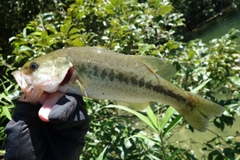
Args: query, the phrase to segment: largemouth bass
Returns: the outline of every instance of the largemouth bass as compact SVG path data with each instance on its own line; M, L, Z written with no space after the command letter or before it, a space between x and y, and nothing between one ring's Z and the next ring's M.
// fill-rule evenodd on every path
M95 47L70 47L72 48L61 49L37 58L28 62L18 71L14 71L13 74L17 82L26 96L27 99L33 103L37 103L40 96L43 92L53 93L57 91L76 94L97 99L107 99L139 104L145 104L151 102L159 102L170 105L176 109L187 121L190 125L199 131L205 131L207 128L209 119L219 116L224 112L224 108L215 103L200 97L192 93L183 90L161 77L161 69L163 69L165 65L164 61L158 58L149 56L124 55L107 50ZM145 109L140 105L139 105L139 110Z

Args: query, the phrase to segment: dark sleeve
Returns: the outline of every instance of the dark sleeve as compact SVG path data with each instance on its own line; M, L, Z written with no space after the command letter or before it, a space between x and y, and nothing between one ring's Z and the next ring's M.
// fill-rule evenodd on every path
M34 106L30 104L22 102L18 102L14 113L13 118L7 125L5 131L7 135L6 148L6 160L10 159L29 160L65 160L78 160L84 146L84 137L88 130L89 121L82 98L78 96L70 95L72 96L63 96L57 103L53 108L49 116L50 122L48 123L42 122L38 117L38 111L41 106Z
M88 117L82 97L77 96L73 95L66 95L59 99L59 101L54 106L49 115L49 119L51 123L47 123L47 127L50 135L51 135L50 143L52 152L55 160L78 160L81 153L85 144L84 136L85 136L88 130L89 126L89 121Z
M42 146L46 145L44 140L42 136L40 136L41 132L41 125L40 121L38 117L38 111L40 107L41 106L34 106L28 103L24 102L17 102L14 113L12 119L7 125L5 129L5 133L7 134L6 145L6 150L5 159L8 160L13 160L20 159L18 160L26 159L33 160L38 159L34 151L34 146L33 144L37 142L43 144L39 144ZM34 136L31 135L33 134Z

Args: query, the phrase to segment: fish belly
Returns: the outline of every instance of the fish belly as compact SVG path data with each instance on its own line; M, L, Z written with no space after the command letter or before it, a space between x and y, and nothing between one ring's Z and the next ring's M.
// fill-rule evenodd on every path
M137 103L143 103L153 101L159 102L173 106L193 127L200 131L206 131L208 124L208 120L220 115L224 112L224 108L210 101L204 99L189 92L183 90L163 79L157 74L154 69L156 66L157 61L148 58L145 60L141 58L134 58L134 56L126 56L106 51L102 52L94 52L84 52L84 54L77 55L74 57L68 57L69 61L73 64L75 71L75 75L67 86L60 88L63 91L78 94L80 95L97 99L106 99ZM151 60L151 63L146 63L146 60ZM155 65L151 66L152 61Z

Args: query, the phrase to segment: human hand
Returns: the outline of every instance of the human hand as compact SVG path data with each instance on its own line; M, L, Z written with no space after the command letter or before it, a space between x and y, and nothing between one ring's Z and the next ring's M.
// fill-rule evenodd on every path
M39 101L42 105L42 106L39 111L38 114L39 118L43 121L45 122L49 122L49 118L48 117L53 107L62 96L63 96L65 95L61 92L57 92L49 94L49 93L44 92L41 96L39 100ZM72 103L74 103L73 101ZM76 105L75 103L74 105Z
M43 106L39 109L38 114L39 118L43 121L45 122L49 122L49 117L48 117L50 113L54 106L60 98L64 96L64 93L60 92L49 93L45 92L40 96L39 101L39 103ZM25 96L24 94L20 96L19 101L29 103L31 103ZM71 105L76 105L76 100L72 99L72 102L70 103L74 103ZM65 99L64 101L69 101ZM69 108L64 108L67 109L71 109ZM60 110L59 108L58 110Z
M33 105L23 96L20 97L15 109L13 116L13 120L9 122L4 132L8 135L6 149L6 158L21 159L46 159L46 157L55 157L52 159L78 159L84 145L84 137L88 129L89 122L82 97L76 95L64 94L60 92L49 94L45 93L41 96L39 105Z

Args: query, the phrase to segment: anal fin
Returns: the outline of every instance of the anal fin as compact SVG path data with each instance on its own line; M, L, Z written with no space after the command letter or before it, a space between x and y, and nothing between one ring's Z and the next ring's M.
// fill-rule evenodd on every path
M115 101L115 104L125 106L135 110L144 112L148 107L149 106L149 102L141 103L126 102L122 101Z

